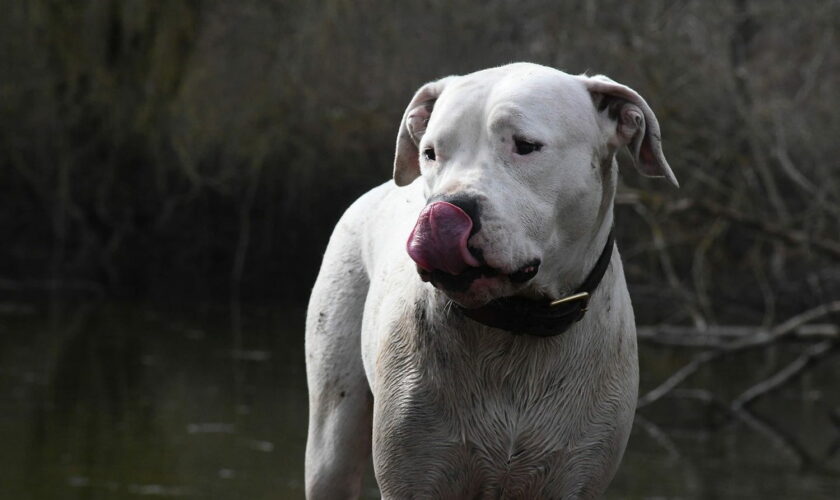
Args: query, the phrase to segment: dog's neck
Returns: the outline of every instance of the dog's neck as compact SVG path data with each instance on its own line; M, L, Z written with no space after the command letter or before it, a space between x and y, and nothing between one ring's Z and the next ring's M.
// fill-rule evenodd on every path
M601 254L606 244L613 226L614 218L614 202L617 189L618 175L618 168L614 153L607 153L607 157L594 160L602 175L601 192L601 200L592 231L588 233L588 237L584 237L576 247L573 254L554 256L558 260L552 265L546 266L545 273L536 284L534 294L556 299L570 293L580 285L595 265Z

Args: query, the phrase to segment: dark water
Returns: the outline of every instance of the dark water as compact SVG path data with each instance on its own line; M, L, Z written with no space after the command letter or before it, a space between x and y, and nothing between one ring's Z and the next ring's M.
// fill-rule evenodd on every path
M245 306L237 327L224 309L210 307L174 312L133 304L84 304L55 307L9 302L0 304L0 497L8 499L96 499L153 497L226 499L301 498L307 408L302 346L303 308ZM838 356L834 356L791 385L756 404L751 414L735 419L709 402L693 397L668 398L640 411L622 467L606 496L611 499L840 499L840 426L830 416L840 408ZM686 388L707 389L725 399L786 365L802 347L793 345L733 356L709 367L687 383ZM645 346L641 353L644 391L688 360L692 352ZM377 498L373 481L364 489L368 498Z

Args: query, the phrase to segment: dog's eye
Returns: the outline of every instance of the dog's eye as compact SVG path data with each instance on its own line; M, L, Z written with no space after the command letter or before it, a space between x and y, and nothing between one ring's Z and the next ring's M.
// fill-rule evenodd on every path
M541 149L543 145L539 143L535 142L531 142L523 139L514 138L515 150L518 155L526 155Z
M424 158L431 161L435 161L436 160L436 156L434 148L428 148L424 149L423 154Z

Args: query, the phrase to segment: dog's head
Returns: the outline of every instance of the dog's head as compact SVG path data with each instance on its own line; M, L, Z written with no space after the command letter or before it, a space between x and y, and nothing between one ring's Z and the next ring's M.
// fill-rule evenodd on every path
M449 77L421 86L406 109L398 135L393 179L399 185L423 181L427 203L408 238L407 249L421 276L464 307L478 307L495 298L517 294L557 296L565 286L575 286L562 280L582 280L588 271L583 266L596 260L611 222L616 179L615 151L627 145L639 171L646 176L664 177L678 184L662 153L658 121L648 105L636 92L603 76L576 76L538 65L519 63L461 76Z

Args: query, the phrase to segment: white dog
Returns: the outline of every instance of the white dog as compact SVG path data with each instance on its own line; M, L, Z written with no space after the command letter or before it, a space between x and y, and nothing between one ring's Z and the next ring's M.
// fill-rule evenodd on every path
M398 134L393 180L366 193L347 210L332 234L309 305L305 337L310 414L306 459L306 487L309 498L357 498L370 453L383 498L481 498L570 499L599 497L617 470L630 431L637 397L638 369L634 318L619 255L612 238L613 204L617 180L616 150L627 145L640 173L677 182L662 153L658 121L648 105L636 92L603 76L576 76L538 65L519 63L435 81L420 88L406 109Z

